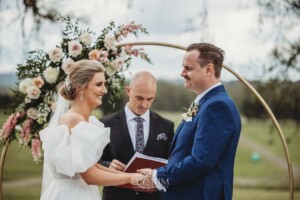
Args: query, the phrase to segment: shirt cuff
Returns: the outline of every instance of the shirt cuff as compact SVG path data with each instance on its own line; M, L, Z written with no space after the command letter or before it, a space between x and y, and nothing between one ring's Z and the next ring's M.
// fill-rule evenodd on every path
M153 170L152 176L152 180L154 184L158 190L166 192L166 188L160 183L157 177L157 170Z

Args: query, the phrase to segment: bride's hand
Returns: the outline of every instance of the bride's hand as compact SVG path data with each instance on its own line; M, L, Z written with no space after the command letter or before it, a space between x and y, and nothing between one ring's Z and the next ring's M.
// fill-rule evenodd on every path
M146 178L147 177L139 173L130 173L131 179L130 184L135 185L140 185Z

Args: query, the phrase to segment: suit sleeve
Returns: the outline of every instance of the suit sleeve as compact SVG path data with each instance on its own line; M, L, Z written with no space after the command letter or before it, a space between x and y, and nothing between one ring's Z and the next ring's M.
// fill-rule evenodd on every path
M211 104L199 111L199 115L196 128L195 129L195 135L192 149L191 154L184 158L182 161L178 162L171 166L169 165L157 169L157 177L161 184L167 187L171 185L183 184L198 178L213 168L220 158L220 156L228 144L232 136L234 127L233 119L233 115L227 105L223 102L216 102Z
M110 146L110 142L109 144L107 144L103 151L103 153L99 161L97 162L100 164L106 167L109 167L111 163L112 159L112 155ZM107 121L106 123L105 119L103 119L99 120L103 123L104 123L105 127L107 127Z
M97 162L100 164L104 166L109 167L111 163L112 159L111 151L110 148L109 144L107 145L106 146L103 151L103 153L99 161Z

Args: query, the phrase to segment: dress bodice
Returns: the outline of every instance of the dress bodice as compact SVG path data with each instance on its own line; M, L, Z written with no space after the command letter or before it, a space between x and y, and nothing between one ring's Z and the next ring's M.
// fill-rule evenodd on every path
M66 125L61 125L54 128L46 128L40 132L40 136L43 143L44 156L45 164L48 165L53 174L57 178L62 178L71 177L76 179L79 175L75 175L78 173L81 173L85 171L97 162L100 158L105 147L109 142L109 137L110 129L105 127L95 116L91 116L88 123L83 121L77 124L76 126L69 130Z

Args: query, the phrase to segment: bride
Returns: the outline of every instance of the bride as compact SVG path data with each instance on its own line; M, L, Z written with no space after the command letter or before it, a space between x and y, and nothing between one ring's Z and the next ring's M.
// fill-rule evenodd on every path
M47 128L40 132L40 137L43 143L44 157L44 165L42 189L41 200L64 200L69 199L76 200L96 200L101 199L97 185L108 186L122 185L127 183L136 184L146 178L142 175L137 173L126 173L113 171L96 163L102 155L104 147L108 144L109 140L110 129L105 127L97 118L90 115L93 109L102 104L102 96L107 93L105 82L104 68L100 62L88 60L82 60L74 63L71 67L71 71L66 80L64 85L60 88L56 109ZM72 105L69 110L68 102L72 100Z

